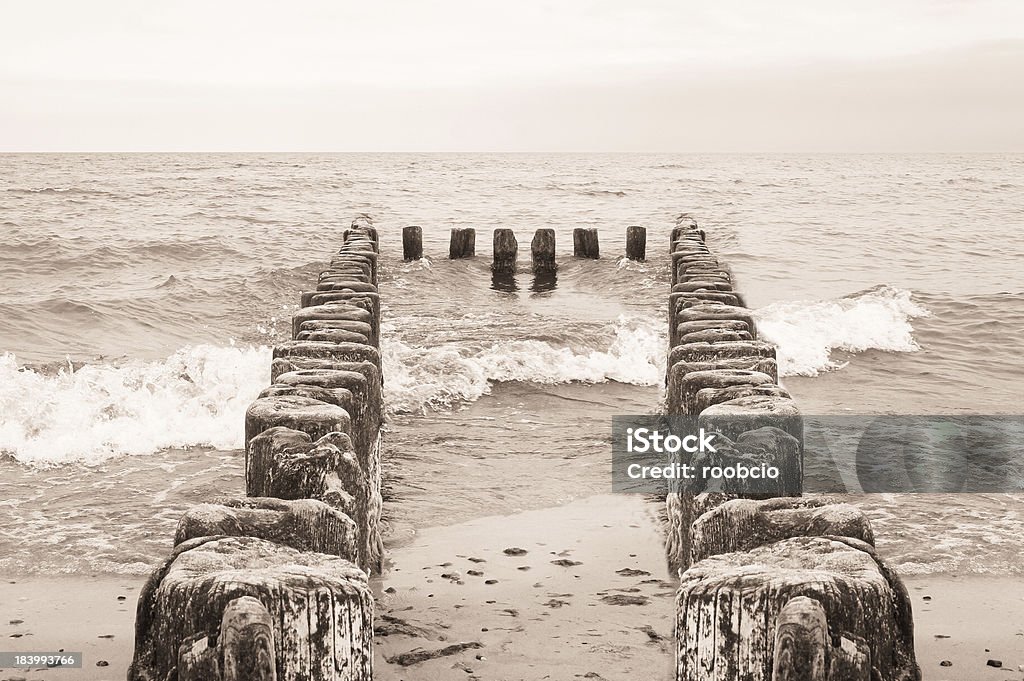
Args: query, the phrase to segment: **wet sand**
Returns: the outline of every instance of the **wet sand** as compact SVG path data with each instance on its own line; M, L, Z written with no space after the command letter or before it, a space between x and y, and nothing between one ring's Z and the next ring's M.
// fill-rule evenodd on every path
M82 669L0 669L2 681L26 680L124 681L133 651L135 611L139 591L145 581L144 577L69 575L49 577L5 577L0 584L0 650L18 652L78 652L83 654Z
M904 580L911 595L915 624L915 638L918 661L926 681L996 681L1024 679L1024 579L1011 577L990 577L970 575L961 577L941 576L906 576ZM1003 665L999 668L987 665L989 659L1000 661ZM943 661L949 662L952 666L942 666Z
M637 497L601 495L549 509L479 519L452 526L426 529L405 545L391 550L392 566L381 585L375 678L383 680L418 679L671 679L673 599L678 581L666 579L661 538L653 513L654 506ZM403 667L399 655L417 650L436 651L457 643L480 644L457 653Z
M673 597L676 583L666 579L654 506L639 497L600 495L552 508L478 519L445 527L428 528L390 547L391 564L383 579L373 580L378 604L376 680L502 680L671 678ZM123 681L131 656L136 601L142 577L92 576L27 577L7 576L0 583L0 651L82 651L86 658L82 669L0 670L0 681L18 680ZM905 578L913 600L918 658L926 681L1024 680L1024 583L1018 578L911 576ZM407 654L435 651L468 643L459 651L418 662ZM986 665L988 659L1001 660L1002 669Z

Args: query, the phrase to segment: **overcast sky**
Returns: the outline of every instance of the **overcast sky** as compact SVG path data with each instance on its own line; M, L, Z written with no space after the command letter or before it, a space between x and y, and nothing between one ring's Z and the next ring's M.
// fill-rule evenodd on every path
M1024 151L1024 0L517 0L498 3L487 0L211 0L156 3L134 0L0 1L0 150L564 151Z

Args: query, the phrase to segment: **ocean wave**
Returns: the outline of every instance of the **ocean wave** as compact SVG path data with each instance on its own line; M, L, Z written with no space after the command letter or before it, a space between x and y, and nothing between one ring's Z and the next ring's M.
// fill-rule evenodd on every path
M832 359L831 353L836 350L857 354L872 349L892 352L913 352L921 349L913 337L911 319L931 315L928 310L913 300L911 292L886 285L882 285L837 299L820 301L779 302L756 310L759 331L763 338L777 344L780 374L810 376L844 367L846 363Z
M57 187L47 186L45 187L12 187L5 190L7 192L16 194L35 195L84 195L107 196L117 196L110 192L96 189L77 187Z
M234 449L242 446L245 409L267 383L271 353L268 348L200 345L184 347L165 360L121 365L95 364L48 373L18 366L14 354L0 355L0 452L25 464L46 467L73 462L96 464L115 456L149 454L163 449L208 446L220 449Z
M56 366L19 366L13 353L0 354L0 453L24 464L43 468L75 463L95 465L117 456L147 455L165 449L205 446L225 450L242 448L244 413L268 382L271 351L267 346L230 346L196 345L185 347L160 361ZM550 383L614 381L655 386L663 376L664 325L639 317L622 317L588 347L555 339L502 340L491 343L461 341L423 348L392 338L383 344L386 403L393 413L422 412L429 408L446 408L463 401L472 401L490 392L492 383L511 381Z
M662 322L640 317L621 316L594 347L576 347L552 340L529 339L476 343L454 342L431 347L419 347L394 338L382 342L385 383L389 410L398 413L416 413L432 408L446 408L463 401L473 401L490 392L493 383L518 381L547 384L578 382L595 383L610 381L641 385L657 385L663 376L665 332Z

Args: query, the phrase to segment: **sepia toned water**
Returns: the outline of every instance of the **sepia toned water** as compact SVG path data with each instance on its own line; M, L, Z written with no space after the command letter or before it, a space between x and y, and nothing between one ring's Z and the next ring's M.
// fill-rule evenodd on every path
M1020 339L1024 334L1024 155L827 156L661 155L260 155L144 154L140 155L2 155L0 165L0 573L147 573L167 552L175 523L186 506L243 491L242 419L247 405L269 381L270 345L286 338L299 291L311 285L354 214L371 214L381 234L384 366L389 414L386 457L393 536L478 517L546 507L609 491L610 414L653 412L659 405L667 342L668 236L677 213L696 216L716 252L731 265L765 336L778 343L783 380L806 413L1020 414L1022 405ZM1024 495L876 495L858 500L872 515L882 552L903 572L1021 574ZM490 231L498 226L516 229L522 266L514 285L493 286L489 269ZM529 240L540 226L556 229L560 267L555 288L546 291L528 274ZM454 225L476 227L478 259L447 261L448 229ZM593 225L601 229L601 261L572 260L571 229ZM625 226L648 227L648 262L622 262ZM401 226L423 226L425 260L401 263Z

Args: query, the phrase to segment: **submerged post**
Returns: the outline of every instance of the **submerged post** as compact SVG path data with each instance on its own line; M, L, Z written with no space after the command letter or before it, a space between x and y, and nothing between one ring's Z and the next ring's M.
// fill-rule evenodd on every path
M419 226L407 226L403 228L403 257L405 261L417 260L423 258L422 239L422 228Z
M475 230L472 228L451 228L449 259L457 259L471 257L475 257Z
M553 229L549 228L541 228L536 231L531 243L531 248L534 273L545 273L554 272L557 268L555 260L555 233Z
M598 233L596 228L575 228L573 232L574 248L574 256L580 258L595 259L599 259L599 248Z
M628 226L626 233L626 255L627 259L637 261L644 261L646 249L646 228L641 226Z
M493 238L493 256L492 271L496 273L514 273L516 269L516 264L518 249L518 244L513 230L506 228L494 229Z

